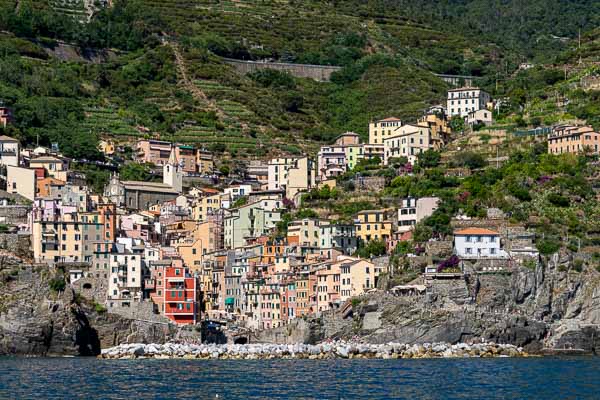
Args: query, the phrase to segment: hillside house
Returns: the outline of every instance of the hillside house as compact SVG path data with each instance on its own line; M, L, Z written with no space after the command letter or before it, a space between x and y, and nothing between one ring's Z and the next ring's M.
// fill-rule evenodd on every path
M600 133L595 131L592 126L582 126L562 125L554 128L548 136L548 154L557 154L570 153L574 154L581 153L588 150L595 154L598 154L600 145Z
M466 228L454 232L454 251L459 257L468 259L489 258L502 258L506 257L506 253L501 248L500 234L498 232L482 228Z
M476 87L462 87L464 88L459 88L448 91L447 102L447 112L449 119L455 116L459 116L463 118L467 117L469 113L485 109L492 98L488 93Z

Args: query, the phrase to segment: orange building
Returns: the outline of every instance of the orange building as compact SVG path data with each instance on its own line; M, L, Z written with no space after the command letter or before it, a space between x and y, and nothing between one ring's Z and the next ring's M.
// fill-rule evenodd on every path
M116 205L113 203L101 203L97 205L97 210L101 219L97 222L104 224L104 240L112 242L116 241L118 229Z
M581 153L587 150L595 154L599 154L600 144L600 133L594 131L591 126L576 126L565 125L555 127L548 137L548 154L557 154L570 153L574 154Z
M65 186L65 182L61 180L51 177L45 177L47 178L37 179L36 184L36 197L44 198L50 196L54 188L60 189L58 188Z

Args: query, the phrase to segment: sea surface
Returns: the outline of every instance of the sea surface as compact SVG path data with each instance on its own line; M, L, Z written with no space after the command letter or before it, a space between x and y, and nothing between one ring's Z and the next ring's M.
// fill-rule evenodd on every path
M239 360L104 360L89 358L0 358L0 398L5 399L70 399L74 398L89 399L262 399L285 398L310 399L546 399L600 399L600 357L561 358L388 360Z

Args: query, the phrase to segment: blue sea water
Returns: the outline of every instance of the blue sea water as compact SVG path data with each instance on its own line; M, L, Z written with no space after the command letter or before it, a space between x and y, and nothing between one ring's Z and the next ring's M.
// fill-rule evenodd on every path
M63 399L256 399L292 398L303 399L594 399L600 398L600 358L594 357L568 358L474 359L396 360L271 360L267 361L231 360L104 360L86 358L0 358L0 399L40 398Z

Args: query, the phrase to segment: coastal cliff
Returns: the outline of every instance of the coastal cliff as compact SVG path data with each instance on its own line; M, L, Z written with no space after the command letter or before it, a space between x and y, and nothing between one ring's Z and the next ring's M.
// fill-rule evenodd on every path
M590 267L575 268L571 257L558 254L532 268L519 267L510 272L480 274L470 273L459 279L432 281L428 290L421 295L398 296L382 290L354 299L351 309L333 311L305 319L297 319L285 327L257 332L250 338L251 342L276 343L317 343L326 339L352 340L359 337L361 342L380 344L391 342L411 344L436 343L492 342L512 344L532 353L547 351L580 350L593 353L600 351L600 273ZM67 286L60 291L53 287L52 281L62 276L60 271L52 271L45 267L24 266L15 260L3 259L0 268L0 354L45 355L99 355L102 349L129 343L164 343L189 337L198 338L200 333L171 325L126 318L108 313L99 305L82 298Z
M163 343L179 338L183 330L169 324L150 323L142 320L129 319L113 314L109 314L100 305L92 303L80 297L68 286L58 290L60 286L51 282L60 282L62 275L60 271L52 271L45 267L24 266L16 262L4 262L0 267L0 355L7 354L46 356L57 355L73 355L94 356L100 354L101 349L125 343Z
M354 301L351 310L329 312L304 320L298 320L294 325L257 333L255 340L266 342L291 343L300 338L312 343L328 338L349 339L358 336L365 342L378 344L393 341L411 344L439 342L454 343L477 341L489 341L523 346L529 352L576 350L594 353L600 350L600 273L590 267L575 267L571 258L564 254L557 254L547 260L543 260L535 267L518 267L511 272L466 275L460 279L432 281L428 291L422 295L398 296L382 291L365 295Z

